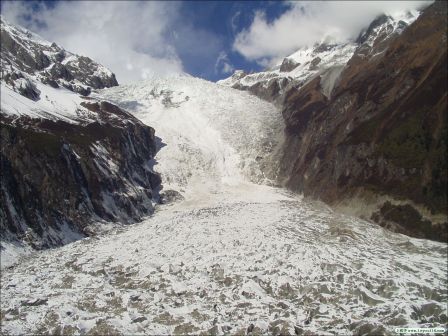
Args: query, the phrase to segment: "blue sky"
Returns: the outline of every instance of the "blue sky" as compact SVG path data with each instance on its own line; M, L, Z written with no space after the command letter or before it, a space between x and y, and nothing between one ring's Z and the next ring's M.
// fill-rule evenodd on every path
M171 7L176 17L181 18L181 24L170 22L162 34L165 42L174 46L176 53L182 64L183 70L192 75L214 81L227 77L236 69L243 69L247 71L260 71L264 66L253 60L247 59L232 47L237 34L251 25L256 11L264 11L268 20L273 20L286 11L289 6L285 2L279 1L195 1L173 2L165 2L165 7ZM2 13L6 18L14 23L20 24L31 30L36 31L45 38L58 43L70 51L71 43L64 41L64 36L52 33L58 27L50 27L64 21L52 21L49 16L65 16L67 12L61 8L61 1L39 1L19 2L15 1L6 4L6 9L2 5ZM157 50L150 50L150 54L159 56ZM86 51L75 48L74 52ZM111 68L116 73L118 69ZM228 67L223 67L225 62ZM93 58L97 58L93 52Z
M203 77L212 80L221 79L229 75L215 68L216 62L220 52L226 52L229 63L236 69L243 69L247 71L259 71L264 67L254 61L249 60L233 49L233 43L238 32L248 28L251 24L254 18L255 12L260 10L265 12L269 21L279 17L286 11L289 6L283 2L279 1L219 1L215 2L211 1L189 1L182 4L182 12L198 29L205 29L216 36L216 40L219 47L219 51L213 49L214 53L206 54L195 54L194 50L183 48L180 49L180 55L184 63L187 72L196 76Z
M62 46L69 51L88 56L106 66L116 73L119 83L125 83L144 79L150 76L184 72L213 81L228 77L236 70L259 71L278 62L299 48L309 46L329 36L335 42L343 42L357 37L361 29L366 28L376 16L383 13L390 14L421 8L432 1L408 1L188 1L1 1L1 14L12 23L21 25Z

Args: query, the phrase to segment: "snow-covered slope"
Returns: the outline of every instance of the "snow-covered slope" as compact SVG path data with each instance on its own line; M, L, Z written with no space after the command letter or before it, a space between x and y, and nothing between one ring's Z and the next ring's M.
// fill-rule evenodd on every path
M1 39L2 39L0 60L2 69L0 79L2 100L1 113L9 115L56 120L60 119L69 122L91 121L94 119L91 112L80 105L83 96L88 96L92 90L118 85L114 75L110 70L86 57L70 53L54 43L45 40L41 37L21 27L12 25L1 16Z
M187 76L175 76L164 78L157 78L139 83L121 86L101 91L97 96L106 99L129 111L142 121L154 126L162 143L157 158L158 163L155 168L163 177L163 185L165 189L173 189L182 193L189 199L202 188L205 193L221 188L222 184L235 185L246 180L265 182L275 173L275 164L272 157L281 139L282 120L279 111L272 105L246 93L223 87L207 81Z
M94 118L90 118L91 113L80 104L85 100L80 96L66 89L61 88L57 89L34 81L34 86L39 92L41 97L38 101L34 101L16 92L10 87L1 81L1 113L15 117L25 116L33 118L42 118L54 120L61 120L73 123L77 123L84 121L94 120Z
M340 45L325 43L320 43L310 48L302 48L284 59L282 63L275 66L272 70L251 74L243 75L241 71L238 71L229 78L216 82L221 85L234 86L238 85L249 87L259 82L274 79L280 79L285 78L290 80L295 79L299 81L304 82L324 70L333 66L344 65L352 56L357 46L355 43L348 43Z
M0 16L1 26L1 37L2 41L1 48L1 79L13 87L15 87L15 81L21 78L27 79L31 78L56 88L63 87L83 95L88 95L92 89L96 89L118 85L115 76L110 70L87 57L74 54L66 50L54 43L47 41L38 35L19 26L12 25Z
M10 334L39 333L155 334L159 335L188 334L283 334L300 335L305 332L322 335L393 334L395 327L440 327L446 324L447 281L446 244L410 238L389 232L376 225L355 218L338 215L327 208L306 202L283 191L263 186L248 185L228 189L216 194L203 195L201 201L186 201L162 208L150 219L101 237L87 239L33 256L16 267L2 272L1 302L3 331Z

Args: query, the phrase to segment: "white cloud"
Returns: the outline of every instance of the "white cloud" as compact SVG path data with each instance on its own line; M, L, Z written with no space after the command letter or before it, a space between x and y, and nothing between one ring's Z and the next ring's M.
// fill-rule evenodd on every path
M231 18L230 21L231 29L232 27L232 31L234 34L237 30L239 24L238 23L239 19L240 21L241 11L237 11Z
M233 66L232 65L228 63L224 63L222 69L222 73L225 74L233 73L234 69L235 70Z
M226 74L232 73L235 70L230 61L226 52L222 51L221 51L218 56L215 63L215 73Z
M383 13L393 15L403 11L412 10L427 5L433 1L303 1L297 2L291 1L288 10L273 22L268 22L265 13L261 11L256 12L254 19L250 27L240 32L235 39L233 48L249 60L255 60L262 64L268 63L273 59L287 56L301 47L311 45L330 35L334 41L345 41L351 38L356 38L361 30L370 24L375 17Z
M117 79L121 83L143 79L155 74L182 73L182 63L177 54L174 46L169 43L167 37L170 33L170 29L179 22L179 4L174 2L132 1L82 1L58 2L51 8L42 3L12 2L2 2L1 12L7 20L13 23L25 26L50 41L56 42L69 51L79 54L88 56L106 66L116 73ZM36 10L31 5L40 7Z

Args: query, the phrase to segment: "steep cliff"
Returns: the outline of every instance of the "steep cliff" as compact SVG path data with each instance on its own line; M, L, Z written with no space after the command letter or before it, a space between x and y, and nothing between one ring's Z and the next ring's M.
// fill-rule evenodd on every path
M447 182L447 122L446 118L447 100L446 2L438 2L431 6L401 34L389 39L384 43L373 43L368 54L362 46L358 48L342 72L332 93L328 97L323 91L325 78L318 76L301 88L288 90L283 103L283 114L286 124L286 141L284 145L282 164L282 175L287 186L341 207L357 207L356 199L373 206L360 212L386 227L415 236L445 241L447 237L447 200L446 196Z
M321 43L309 48L305 48L288 57L276 68L262 73L248 74L240 72L218 83L253 92L260 97L277 103L281 108L285 123L285 142L281 151L279 179L281 184L349 212L372 220L389 229L415 236L445 241L447 237L447 165L446 161L447 145L446 96L447 92L446 17L446 2L436 2L419 15L410 13L395 17L381 15L361 32L356 40L342 44Z
M2 66L1 89L1 144L0 237L3 242L24 243L34 248L43 248L60 245L90 234L94 228L94 223L109 222L131 223L153 212L152 202L161 179L152 170L156 148L154 130L123 110L112 104L85 96L95 89L117 85L115 77L109 70L87 58L72 54L21 28L12 26L2 20L2 39L1 60Z

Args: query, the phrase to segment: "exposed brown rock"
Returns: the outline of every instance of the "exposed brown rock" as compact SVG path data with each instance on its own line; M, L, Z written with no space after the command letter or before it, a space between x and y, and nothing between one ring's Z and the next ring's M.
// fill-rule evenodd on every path
M309 69L311 70L315 70L317 69L320 62L321 62L321 58L319 57L317 57L313 59L310 63Z
M287 58L285 58L282 63L279 70L281 72L289 72L293 70L298 66L301 64L299 63L298 63L291 59Z
M283 112L286 124L286 138L282 163L282 175L288 187L335 205L344 199L361 196L367 192L410 201L428 209L433 214L447 215L447 153L447 50L446 46L447 2L436 2L400 35L392 36L387 39L380 37L370 52L356 52L341 75L329 100L321 92L320 77L316 78L299 89L291 89L285 96ZM446 239L447 227L442 225L436 229L440 234L434 235L431 230L421 227L416 231L414 225L398 216L393 219L407 234L440 240ZM420 225L433 227L423 219Z

